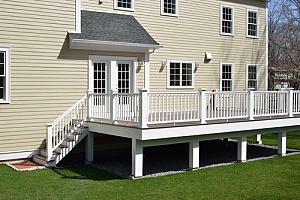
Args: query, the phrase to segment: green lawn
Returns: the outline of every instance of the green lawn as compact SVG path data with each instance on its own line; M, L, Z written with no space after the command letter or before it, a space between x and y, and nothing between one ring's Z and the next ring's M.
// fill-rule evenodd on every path
M134 180L125 179L98 169L86 166L81 167L46 169L40 170L20 172L15 171L4 164L0 165L0 199L111 199L203 199L300 199L300 154L295 155L255 161L244 163L238 163L231 165L203 169L159 177ZM288 135L288 147L300 149L300 132L290 132ZM277 134L263 135L263 142L268 144L277 145Z
M0 199L300 199L300 154L290 156L269 159L218 167L204 169L160 177L135 180L123 179L117 176L92 167L81 167L49 169L21 172L17 172L5 165L0 165Z
M288 132L287 135L287 147L289 148L300 149L300 132L298 131L294 131L292 132ZM268 134L262 135L262 139L264 145L265 144L277 146L278 142L278 134L276 133L272 134ZM249 137L246 139L250 142L254 142L254 137Z

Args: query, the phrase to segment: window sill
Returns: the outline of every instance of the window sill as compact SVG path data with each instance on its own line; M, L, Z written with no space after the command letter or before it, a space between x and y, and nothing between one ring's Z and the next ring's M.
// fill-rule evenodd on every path
M0 104L10 104L10 101L6 100L0 100Z
M161 13L161 16L166 16L178 18L180 16L177 14L173 14L165 13Z
M258 36L251 36L247 35L246 38L256 39L260 39L259 38Z
M220 33L220 35L225 36L229 36L234 37L236 35L232 34L224 33Z
M114 10L118 10L125 11L134 12L135 10L131 8L127 8L117 7L115 8L114 9Z

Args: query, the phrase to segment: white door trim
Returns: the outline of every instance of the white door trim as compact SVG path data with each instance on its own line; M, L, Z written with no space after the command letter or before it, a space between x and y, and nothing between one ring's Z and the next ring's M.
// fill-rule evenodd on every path
M107 66L108 70L107 75L108 75L107 79L112 81L107 81L108 83L108 88L111 89L113 84L117 81L117 77L111 74L115 74L112 72L117 69L117 62L120 61L131 61L132 63L131 77L132 85L132 92L135 93L137 92L136 86L137 84L137 76L136 74L138 61L137 63L137 57L130 57L110 56L89 55L88 68L88 90L94 90L93 85L94 85L93 81L94 77L93 70L93 63L98 62L107 62Z

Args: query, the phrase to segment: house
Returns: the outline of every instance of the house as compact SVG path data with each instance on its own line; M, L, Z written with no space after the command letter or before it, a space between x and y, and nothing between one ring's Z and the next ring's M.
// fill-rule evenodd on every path
M298 91L267 92L267 1L261 0L242 1L222 0L191 1L175 0L78 0L68 1L64 0L24 1L2 1L0 12L1 31L0 40L0 160L8 160L33 157L35 161L53 167L61 160L82 140L86 141L87 162L92 162L96 135L110 135L131 139L133 176L138 177L143 175L143 148L165 144L190 143L190 168L199 168L199 141L235 137L239 137L238 160L246 161L246 137L250 135L259 135L279 130L279 154L285 155L286 131L299 128L299 120ZM248 90L253 87L256 91Z

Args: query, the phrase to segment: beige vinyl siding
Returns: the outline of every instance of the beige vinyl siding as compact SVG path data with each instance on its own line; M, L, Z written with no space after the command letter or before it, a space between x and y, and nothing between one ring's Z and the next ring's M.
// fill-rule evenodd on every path
M68 43L67 31L75 31L75 1L63 0L23 1L19 0L1 1L0 14L0 22L1 26L0 39L0 46L11 48L11 68L10 72L11 84L11 104L0 104L0 152L17 151L35 149L39 147L46 135L45 129L45 125L52 122L86 93L88 81L88 55L134 56L143 59L144 53L112 52L91 51L83 50L69 50ZM143 87L143 80L138 80L138 87ZM138 74L137 77L143 79L143 75Z
M69 50L67 31L75 31L75 0L53 0L33 1L10 0L1 2L0 11L0 46L11 47L11 104L0 104L0 152L25 150L38 148L45 137L45 125L54 120L84 95L88 86L88 55L128 56L144 59L142 53L109 52L80 50ZM135 12L113 10L113 0L104 1L100 6L97 1L82 0L82 7L86 9L132 14L154 38L158 42L165 47L150 54L150 91L175 91L166 89L167 83L167 68L161 69L161 59L192 60L202 63L195 75L195 88L186 91L193 91L201 87L207 88L208 90L219 89L219 76L220 62L234 62L235 90L243 90L246 85L246 63L255 63L259 65L260 89L264 89L265 67L265 31L262 27L265 21L264 1L257 0L249 1L238 0L234 1L217 1L213 0L203 1L192 0L188 1L179 0L179 17L160 16L160 0L148 1L135 1ZM220 4L235 6L235 37L220 36ZM246 8L259 9L260 25L259 39L246 38ZM144 84L144 67L137 74L137 88L142 88ZM214 59L209 63L204 63L204 56L206 51L212 53Z
M261 0L242 1L244 0L226 1L217 1L213 0L199 1L195 0L187 1L179 0L179 17L160 16L160 0L148 1L135 1L135 12L113 10L113 0L104 1L100 6L97 2L86 0L82 0L82 7L88 9L129 14L134 15L136 18L153 37L158 42L165 47L155 51L150 57L150 91L175 91L167 89L167 68L160 72L161 60L165 59L186 60L192 60L202 64L195 74L195 89L200 88L207 88L208 90L219 89L220 62L230 62L234 63L235 90L244 90L246 86L246 63L258 63L260 71L260 76L259 85L260 90L264 90L265 86L265 2ZM234 7L234 37L220 35L220 5L228 5ZM259 39L246 38L246 23L247 9L259 10ZM204 63L205 52L211 52L213 56L212 62ZM186 91L194 91L190 89Z

